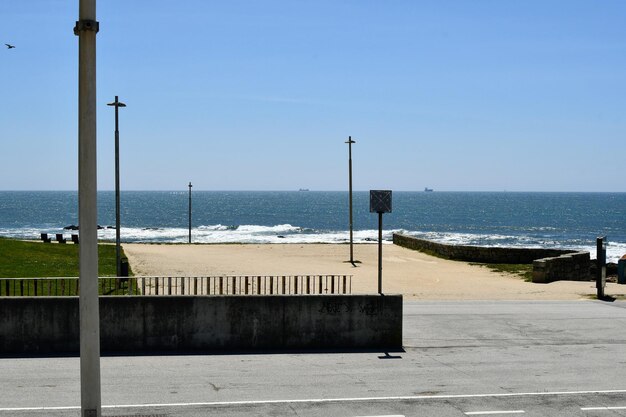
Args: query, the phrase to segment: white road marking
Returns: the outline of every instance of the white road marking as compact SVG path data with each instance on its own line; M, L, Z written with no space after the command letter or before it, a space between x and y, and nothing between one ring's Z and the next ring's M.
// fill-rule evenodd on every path
M559 391L551 392L509 393L477 394L440 395L422 396L400 396L378 397L337 398L319 399L266 400L248 401L197 402L187 403L161 403L106 405L101 406L105 409L140 408L217 406L236 406L240 405L244 406L255 405L278 404L315 403L371 402L376 401L432 400L442 399L493 398L522 397L541 396L561 396L580 395L603 394L626 394L626 389L620 390ZM0 412L11 411L35 411L58 410L69 410L80 409L80 406L51 407L41 406L37 407L0 408Z
M599 411L618 410L626 410L626 406L617 406L613 407L584 407L580 409L583 411Z
M39 407L29 407L7 408L0 408L0 412L7 411L11 411L15 412L20 411L61 411L68 410L81 409L81 406L68 406L52 407L48 407L43 406Z
M500 410L498 411L484 411L466 412L463 414L468 415L491 415L510 414L523 414L526 412L522 410Z
M406 417L403 415L381 415L379 416L356 416L359 417Z

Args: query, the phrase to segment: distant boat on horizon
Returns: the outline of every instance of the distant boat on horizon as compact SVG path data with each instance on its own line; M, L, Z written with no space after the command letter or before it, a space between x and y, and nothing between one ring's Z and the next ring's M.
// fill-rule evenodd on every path
M435 191L431 188L426 187L424 190L424 192L432 192Z
M303 192L304 191L308 191L306 192L311 191L307 188L300 188L299 191Z

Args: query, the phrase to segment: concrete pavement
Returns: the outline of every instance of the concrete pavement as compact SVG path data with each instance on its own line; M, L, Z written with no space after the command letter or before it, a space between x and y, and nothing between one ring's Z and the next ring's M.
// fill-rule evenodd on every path
M250 416L254 415L293 416L448 416L513 414L559 416L626 415L626 391L626 302L605 303L596 301L554 302L504 301L476 302L406 302L404 316L404 352L298 353L231 355L123 356L102 358L102 395L104 416ZM78 358L0 358L0 416L77 416L80 397Z

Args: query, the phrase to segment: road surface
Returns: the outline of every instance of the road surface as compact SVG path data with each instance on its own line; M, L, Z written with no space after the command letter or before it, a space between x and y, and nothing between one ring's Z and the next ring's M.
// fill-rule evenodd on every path
M486 415L561 416L626 416L626 302L574 301L557 302L535 301L475 301L471 302L406 302L404 316L404 352L336 352L206 355L128 356L104 357L101 362L103 416L346 416L451 416ZM79 361L76 357L59 358L0 358L0 417L79 416L80 406Z

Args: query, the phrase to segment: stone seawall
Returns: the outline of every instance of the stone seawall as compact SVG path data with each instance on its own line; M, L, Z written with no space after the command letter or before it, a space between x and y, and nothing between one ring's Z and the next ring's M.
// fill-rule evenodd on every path
M547 283L559 280L565 280L584 281L590 279L590 252L576 252L555 257L551 257L535 260L533 263L533 269L532 282L539 283Z
M504 264L531 264L535 260L544 258L557 257L565 254L574 253L575 251L567 250L532 248L511 248L452 245L440 243L405 235L393 233L393 243L399 246L420 251L428 252L441 257L448 259L470 262Z
M103 353L122 353L168 351L248 351L324 349L400 349L402 345L402 295L300 295L292 296L275 295L271 296L121 296L100 297L100 320L101 348ZM0 297L0 354L54 354L77 353L79 349L79 322L78 297Z

